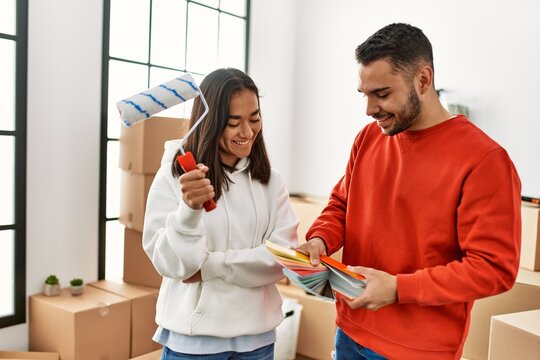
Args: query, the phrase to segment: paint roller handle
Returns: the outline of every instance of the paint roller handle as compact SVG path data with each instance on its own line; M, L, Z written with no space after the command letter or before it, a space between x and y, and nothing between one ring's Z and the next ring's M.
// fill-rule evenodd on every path
M197 165L194 158L193 154L191 152L187 151L184 155L179 155L177 156L177 160L178 162L185 172L188 172L197 168ZM204 209L208 212L216 208L215 200L211 199L210 199L203 204Z

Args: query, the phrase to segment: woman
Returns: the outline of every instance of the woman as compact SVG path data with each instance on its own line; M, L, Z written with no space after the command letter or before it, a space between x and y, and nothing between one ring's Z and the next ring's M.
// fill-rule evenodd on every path
M210 108L207 116L187 140L184 149L191 151L200 164L197 169L185 173L175 160L179 153L179 141L167 142L161 168L156 175L148 196L143 239L144 249L163 278L157 304L156 322L159 326L153 339L163 345L162 360L199 358L210 359L273 359L275 336L275 328L282 320L281 297L274 283L283 277L280 267L265 247L264 241L268 239L288 247L296 247L298 221L290 205L287 191L279 173L271 169L263 138L258 89L250 77L241 71L234 69L218 69L205 77L200 86ZM204 110L200 97L196 98L192 110L191 127ZM214 198L218 207L210 212L203 211L203 203Z

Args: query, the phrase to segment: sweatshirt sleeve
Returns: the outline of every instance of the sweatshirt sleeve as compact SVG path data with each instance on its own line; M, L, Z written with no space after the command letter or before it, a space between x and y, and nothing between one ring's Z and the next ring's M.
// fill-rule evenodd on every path
M446 265L422 269L410 274L397 274L399 303L415 303L423 305L439 305L457 302L463 302L497 294L510 289L514 283L519 265L521 230L521 184L514 166L505 151L500 148L489 153L464 181L461 201L457 211L457 231L459 244L463 257Z
M297 234L298 220L289 201L289 195L281 178L275 174L274 183L268 184L272 189L270 202L270 227L261 240L260 244L252 248L235 250L231 249L224 252L211 252L202 266L201 274L204 282L216 277L221 277L227 282L244 287L259 287L274 283L284 277L281 267L267 249L264 243L266 239L287 247L297 247Z
M201 222L202 210L194 210L190 208L182 201L178 201L175 191L180 191L172 187L178 184L175 178L167 172L168 168L165 164L157 173L148 195L145 216L143 236L143 247L156 269L162 276L182 280L189 278L199 270L208 256L205 237L205 232Z

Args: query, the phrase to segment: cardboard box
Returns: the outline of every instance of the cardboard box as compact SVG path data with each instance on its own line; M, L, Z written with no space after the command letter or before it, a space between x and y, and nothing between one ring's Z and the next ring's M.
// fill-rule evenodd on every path
M312 225L315 220L321 213L327 204L327 199L311 197L301 197L293 196L290 201L293 208L299 219L298 236L298 243L300 245L306 242L306 233ZM340 262L342 258L342 248L338 251L330 256Z
M68 288L62 289L60 296L49 297L41 294L29 296L29 347L31 351L46 351L59 353L62 360L120 360L129 359L130 335L130 302L124 298L86 285L83 295L72 296Z
M141 232L143 231L145 210L148 193L155 175L151 175L139 174L132 172L121 170L120 210L119 222L129 228Z
M161 349L161 345L153 341L152 338L157 328L155 321L156 306L158 289L125 283L121 280L102 280L100 281L88 284L99 289L113 293L129 300L131 307L131 335L130 356L133 357L145 354L157 349Z
M521 207L522 213L522 236L521 251L520 266L526 269L534 271L540 271L540 207L523 202Z
M0 359L16 360L59 360L60 358L58 353L48 352L34 352L12 351L0 351Z
M540 310L529 311L502 315L492 317L491 322L491 328L489 348L489 360L505 360L509 359L530 360L536 360L540 359Z
M156 288L160 287L162 281L162 277L156 270L142 247L142 233L131 229L125 228L124 241L124 257L123 280L128 283Z
M307 232L311 226L313 222L321 213L327 203L326 199L319 198L307 197L291 196L290 201L293 208L299 219L298 236L299 244L306 242L305 236Z
M119 163L120 168L124 170L140 174L155 174L159 168L163 154L165 141L183 138L189 127L189 120L176 118L154 116L146 120L139 122L130 127L122 127L119 142L120 146Z
M511 290L498 295L478 300L474 304L471 314L471 320L469 333L464 346L463 356L472 360L484 360L488 358L490 325L492 316L503 314L540 309L540 272L534 272L524 269L520 269L516 282Z
M326 360L331 359L331 353L334 349L334 340L336 329L336 313L335 304L331 302L322 300L312 295L309 295L299 288L293 285L277 285L282 296L298 300L302 307L300 326L298 336L297 353L310 358L320 360Z
M150 353L145 354L131 359L132 360L160 360L161 356L162 350L158 350Z

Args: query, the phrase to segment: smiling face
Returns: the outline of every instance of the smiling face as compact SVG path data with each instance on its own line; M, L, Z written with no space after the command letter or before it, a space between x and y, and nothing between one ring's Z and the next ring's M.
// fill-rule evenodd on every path
M367 101L367 115L373 117L385 135L395 135L407 129L414 130L422 111L422 104L415 88L413 80L409 79L410 76L394 71L388 61L384 60L378 60L366 65L360 65L358 91L364 94Z
M249 156L254 142L262 127L259 105L257 97L255 93L249 90L242 90L233 94L229 105L229 112L227 124L221 135L219 142L221 161L225 164L232 167L235 166L239 159Z

